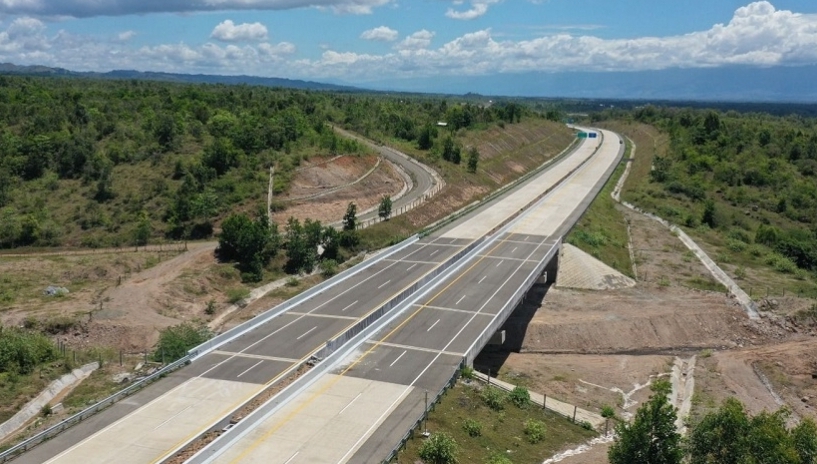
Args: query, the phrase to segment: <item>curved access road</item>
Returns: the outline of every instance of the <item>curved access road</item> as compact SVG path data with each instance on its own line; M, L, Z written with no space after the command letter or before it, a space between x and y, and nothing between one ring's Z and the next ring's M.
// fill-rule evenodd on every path
M396 215L409 210L421 202L426 200L440 191L445 184L443 179L434 169L419 162L407 155L391 147L385 146L343 129L333 126L334 130L342 136L356 140L375 150L383 157L401 168L410 179L410 189L398 199L394 199L392 206L392 216ZM358 215L358 219L362 223L378 217L377 208L373 208Z

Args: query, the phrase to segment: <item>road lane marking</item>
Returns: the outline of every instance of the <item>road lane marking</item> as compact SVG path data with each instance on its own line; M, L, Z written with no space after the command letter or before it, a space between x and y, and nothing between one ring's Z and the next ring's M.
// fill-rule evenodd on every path
M185 411L195 406L191 404L161 423L155 427L154 426L154 430L155 430L161 427L175 418L181 414Z
M436 323L439 323L441 319L439 319L427 329L427 333L428 332L432 329L438 324Z
M288 314L299 315L305 317L320 318L342 320L351 320L358 321L360 318L353 316L345 316L329 314L324 314L302 313L291 312Z
M291 363L298 362L298 359L276 357L259 355L252 354L246 353L240 353L230 352L218 350L215 350L210 353L214 354L234 357L238 357L254 359L260 359L279 362L286 362Z
M382 288L391 282L391 279L388 280L376 288L380 289Z
M478 285L482 283L487 277L487 275L484 276L479 280Z
M390 347L415 351L437 354L441 354L460 358L465 354L461 353L446 351L442 351L434 349L400 344L385 342L379 342L380 346ZM366 344L372 345L379 343L376 341L367 341Z
M359 300L357 300L343 308L341 311L344 312L351 307L359 302Z
M430 257L432 257L438 252L440 251L438 250L434 250L430 255Z
M259 365L265 361L263 360L260 361L252 366L236 376L239 378L251 370Z
M319 327L317 326L314 327L310 329L306 332L300 336L295 339L298 340L299 340Z
M290 464L295 458L299 453L299 451L295 453L283 464Z
M280 420L276 421L261 437L257 438L236 457L230 462L235 464L254 451L260 444L265 442L286 424L291 421L294 416L298 414L318 397L326 392L351 370L387 340L404 327L425 308L469 273L481 263L484 257L480 257L466 269L462 271L450 282L441 289L424 304L402 321L388 333L377 341L365 352L348 366L337 376ZM356 448L362 440L368 437L374 427L379 424L383 415L378 419L343 457L341 461L345 460ZM501 239L489 253L498 249L506 240ZM496 294L513 276L517 272L513 272L494 294ZM471 321L468 321L456 336L458 336ZM389 407L390 412L399 399L399 398ZM539 243L536 248L537 249L545 243ZM480 308L475 316L480 314L482 308ZM433 364L442 352L435 357ZM429 365L424 370L422 374L431 366ZM446 348L454 341L453 338ZM487 305L490 298L484 303Z
M349 402L338 414L339 415L343 414L344 411L348 408L361 396L362 396L362 393L359 393L356 397Z
M515 247L512 251L512 253L515 253L518 248L519 247Z
M415 263L413 264L406 270L409 271L415 267L415 265L416 267L418 263Z
M391 363L389 367L393 367L407 352L407 350L404 350L402 354L401 354Z
M461 301L465 298L465 295L462 295L460 299L455 303L455 305L459 305Z
M455 238L451 240L452 241L448 243L450 244L453 244L459 239Z
M530 236L526 236L524 240L526 243L528 241L529 237Z
M504 263L504 259L503 259L498 263L497 263L496 267L498 267Z

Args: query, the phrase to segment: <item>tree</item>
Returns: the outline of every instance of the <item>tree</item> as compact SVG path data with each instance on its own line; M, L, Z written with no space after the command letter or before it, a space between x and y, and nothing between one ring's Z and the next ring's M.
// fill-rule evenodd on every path
M423 442L418 453L421 459L427 464L453 464L457 463L457 455L459 451L459 447L452 436L444 432L433 433L427 440Z
M357 226L357 220L356 216L357 208L354 202L350 202L347 207L346 213L343 217L343 231L355 231Z
M269 225L266 216L262 215L257 220L253 221L243 213L230 215L222 224L222 232L219 237L219 245L217 252L221 259L237 261L239 269L247 275L242 276L248 281L258 281L262 277L263 267L277 251L278 245L277 227Z
M701 421L693 427L690 434L688 448L691 464L738 464L743 462L744 448L744 439L749 429L749 420L742 404L736 398L728 398L717 411L706 415Z
M378 210L378 214L383 220L387 220L390 218L392 211L392 201L389 195L382 197Z
M156 350L153 354L153 359L158 362L172 362L185 356L190 349L196 347L210 338L212 334L206 326L202 325L196 325L186 322L175 326L168 327L160 331L160 337Z
M772 413L765 411L751 418L741 402L734 398L728 398L717 410L706 415L696 424L692 426L687 448L691 464L737 464L752 463L801 464L817 462L817 427L812 420L806 419L793 429L787 431L786 424L789 418L789 410L784 408Z
M714 201L710 199L706 199L704 206L704 210L701 221L702 223L707 225L713 229L717 227L716 208Z
M683 451L680 445L681 436L676 430L675 426L676 414L675 409L668 399L668 395L671 390L670 384L665 380L660 380L653 385L652 389L654 393L647 402L638 409L634 420L631 424L623 423L616 427L617 436L608 453L610 464L679 464L683 456Z
M430 125L426 125L422 130L418 138L418 148L421 150L428 150L432 148L433 144L434 133L434 129Z
M468 151L467 170L470 173L475 173L477 169L478 164L480 155L476 147L472 146Z
M146 212L142 210L139 215L139 219L133 236L135 246L142 246L147 245L150 238L152 232L152 228L150 220Z

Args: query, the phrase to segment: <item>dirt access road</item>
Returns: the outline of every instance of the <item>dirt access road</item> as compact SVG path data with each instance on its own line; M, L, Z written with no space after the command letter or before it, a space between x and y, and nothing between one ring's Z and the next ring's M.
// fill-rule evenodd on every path
M789 406L797 417L816 417L817 385L810 375L817 370L817 341L814 328L794 325L785 315L811 302L788 298L762 305L761 320L750 320L740 306L724 292L707 291L691 288L690 282L710 280L708 272L686 249L671 232L656 222L626 210L631 229L633 246L637 251L639 278L636 287L616 290L595 291L564 288L537 286L522 307L506 322L507 340L505 347L483 351L475 366L483 372L489 369L503 379L596 412L604 405L614 406L619 417L629 417L650 395L649 383L658 377L669 377L675 359L696 356L691 416L693 420L714 409L727 397L736 396L752 413ZM572 464L605 462L609 444L600 443L583 452L554 462Z
M5 325L20 324L27 317L45 319L60 315L73 315L81 324L59 338L72 347L107 346L133 352L148 350L156 343L159 329L187 320L206 319L204 310L211 299L219 309L228 306L227 290L240 286L239 277L232 266L220 264L213 257L217 242L201 242L184 244L115 249L46 251L42 253L0 254L0 273L24 270L26 277L12 283L20 295L9 304L0 306L0 318ZM376 208L383 195L403 196L393 204L393 212L397 214L402 206L429 194L443 183L436 172L393 150L375 146L385 159L375 156L314 157L298 170L289 197L300 198L287 203L289 207L273 216L281 225L290 217L315 219L327 224L340 221L349 202L356 202L359 212ZM72 293L60 298L42 298L41 291L48 285L66 286ZM332 195L320 195L328 190Z

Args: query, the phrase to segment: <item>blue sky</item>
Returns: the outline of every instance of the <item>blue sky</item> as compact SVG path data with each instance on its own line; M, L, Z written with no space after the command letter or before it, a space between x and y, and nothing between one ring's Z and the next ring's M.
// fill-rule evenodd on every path
M108 71L114 69L220 74L239 74L346 82L358 85L395 78L486 76L508 73L583 71L631 71L735 65L762 66L794 66L817 63L817 2L810 0L733 1L727 0L179 0L0 0L0 61L63 67L83 71Z

